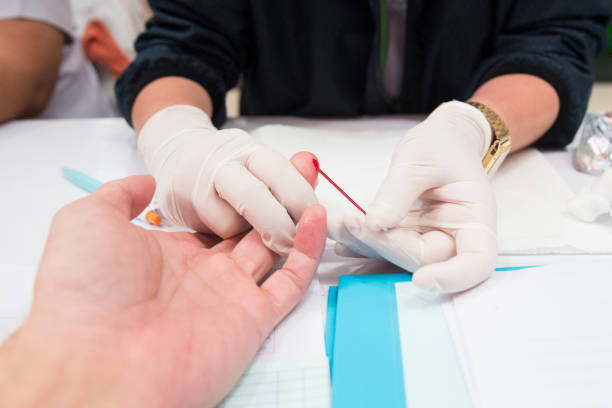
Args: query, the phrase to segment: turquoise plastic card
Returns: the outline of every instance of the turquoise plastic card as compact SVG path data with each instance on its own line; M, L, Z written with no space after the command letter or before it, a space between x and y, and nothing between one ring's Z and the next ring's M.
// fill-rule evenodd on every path
M406 407L401 349L395 291L395 282L411 281L411 275L406 273L399 274L342 276L339 280L333 353L332 406L336 408L379 407L393 408Z

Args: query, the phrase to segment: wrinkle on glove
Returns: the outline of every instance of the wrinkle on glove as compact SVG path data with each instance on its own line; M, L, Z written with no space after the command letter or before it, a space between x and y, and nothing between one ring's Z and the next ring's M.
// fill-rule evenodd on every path
M307 207L318 202L311 186L287 158L269 148L249 134L239 129L216 130L206 113L196 107L185 105L177 105L160 110L148 120L140 133L138 145L144 160L157 182L156 199L163 214L176 224L185 226L201 232L211 232L223 238L228 238L248 230L251 226L258 231L265 245L280 255L287 255L293 245L296 231L295 224Z

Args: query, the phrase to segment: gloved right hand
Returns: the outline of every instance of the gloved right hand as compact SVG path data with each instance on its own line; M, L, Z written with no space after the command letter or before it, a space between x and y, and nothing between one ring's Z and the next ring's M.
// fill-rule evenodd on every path
M467 289L485 280L494 270L497 257L497 213L493 189L481 162L490 145L492 128L484 115L477 109L463 102L453 101L442 104L421 123L409 130L396 148L387 174L373 201L367 209L367 216L355 211L348 212L341 221L330 220L328 231L345 248L339 247L337 253L352 256L356 253L365 256L385 259L414 273L412 280L415 285L442 293L457 292Z
M163 214L176 224L188 227L201 232L211 232L225 239L247 230L252 226L258 231L265 245L279 255L287 255L293 245L296 229L295 224L307 207L317 203L313 189L288 159L267 147L249 134L239 129L217 130L205 112L193 106L185 105L174 105L155 113L144 125L139 135L138 147L149 170L157 181L156 200Z

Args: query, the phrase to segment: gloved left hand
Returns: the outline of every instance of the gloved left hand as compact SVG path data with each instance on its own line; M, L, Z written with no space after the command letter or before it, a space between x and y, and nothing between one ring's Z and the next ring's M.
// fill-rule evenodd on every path
M357 212L346 214L342 220L331 220L328 227L329 234L341 244L336 251L339 255L360 255L385 259L413 273L413 282L420 287L441 292L454 292L467 289L486 279L494 269L497 255L496 208L492 187L480 161L489 148L492 132L489 123L479 110L465 103L453 101L441 105L422 123L409 130L395 150L388 173L371 205L367 209L367 215Z

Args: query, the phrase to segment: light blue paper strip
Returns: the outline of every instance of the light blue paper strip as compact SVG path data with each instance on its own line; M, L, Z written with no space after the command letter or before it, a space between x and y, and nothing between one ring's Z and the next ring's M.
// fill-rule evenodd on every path
M406 273L385 275L365 275L341 276L339 281L333 354L332 407L337 408L379 407L392 408L404 408L406 405L396 303L395 282L411 280L411 275Z
M330 370L330 376L333 382L333 369L332 371L333 363L334 334L336 323L336 312L337 304L338 286L330 286L328 292L328 297L325 330L324 337L325 335L325 342L326 354L329 360Z
M401 345L407 407L425 408L433 407L472 408L473 404L469 393L460 361L457 354L454 341L448 327L438 294L422 290L411 283L399 283L395 286Z
M496 271L513 271L527 269L541 267L546 265L528 265L526 266L519 266L503 267L499 267L494 270Z
M89 193L91 193L98 189L102 184L101 182L79 171L72 169L66 168L62 168L62 172L65 178L67 179L77 186Z

